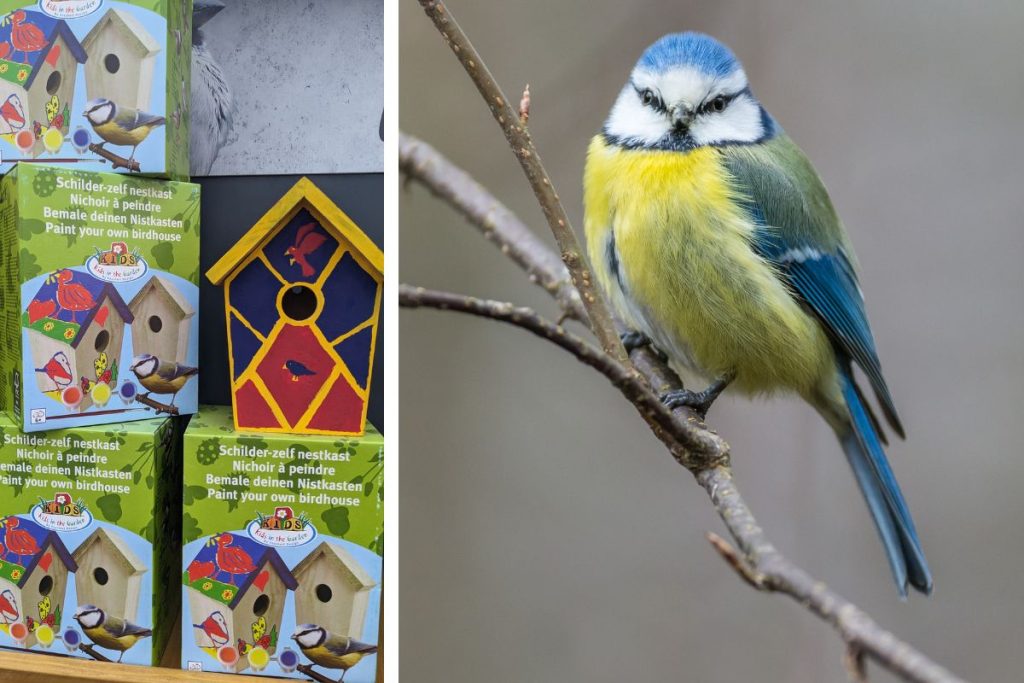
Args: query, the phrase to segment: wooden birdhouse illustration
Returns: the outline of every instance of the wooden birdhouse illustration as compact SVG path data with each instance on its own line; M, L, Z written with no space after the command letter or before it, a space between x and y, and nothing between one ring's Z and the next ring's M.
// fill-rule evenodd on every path
M58 633L64 617L64 600L69 574L78 568L75 561L56 532L47 529L27 517L9 516L0 519L0 611L0 627L11 635L11 626L17 623L27 627L27 636L23 642L24 647L30 647L36 643L35 631L43 623Z
M348 636L358 639L362 637L371 589L377 585L358 562L344 548L328 542L323 542L293 568L292 572L298 584L295 594L295 618L297 624L313 623L323 627L333 634Z
M100 527L88 536L75 550L72 555L78 567L75 577L76 594L79 605L92 605L102 608L105 613L134 622L138 611L143 573L147 572L147 567L116 532Z
M150 354L162 360L181 363L186 363L189 348L191 321L196 312L188 301L176 287L165 278L154 275L127 305L135 318L132 325L133 354Z
M295 590L296 580L275 549L256 542L244 535L226 532L210 537L188 566L182 579L188 588L190 613L196 645L207 650L213 657L222 647L236 647L240 656L232 669L237 672L248 667L247 652L258 646L273 655L282 636L281 621L288 590Z
M0 19L0 135L35 158L44 151L44 139L60 147L69 129L78 65L87 61L86 53L65 22L33 10L18 9ZM47 140L46 133L52 130L54 140Z
M383 255L373 242L310 181L304 177L255 224L206 274L213 283L224 286L235 426L245 430L317 434L362 435L364 429L382 287Z
M86 90L88 99L107 98L119 106L145 110L149 110L157 52L161 51L160 44L133 15L122 10L110 8L82 40L82 45L89 58L85 65Z
M48 276L22 315L22 323L28 332L28 344L32 352L37 384L41 392L73 409L84 410L92 404L90 392L97 383L105 383L113 390L122 371L120 358L125 324L133 322L134 318L129 308L114 286L82 271L63 269Z

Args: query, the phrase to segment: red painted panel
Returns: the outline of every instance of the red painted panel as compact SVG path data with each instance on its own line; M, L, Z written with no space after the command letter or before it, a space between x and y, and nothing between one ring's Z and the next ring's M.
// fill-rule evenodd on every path
M291 325L283 328L258 366L257 372L291 426L295 426L307 410L333 370L335 362L308 327Z
M281 426L271 409L251 380L237 390L235 397L239 428L280 428Z
M343 376L339 376L330 390L321 406L308 425L311 429L341 432L359 432L362 426L363 400L355 392Z

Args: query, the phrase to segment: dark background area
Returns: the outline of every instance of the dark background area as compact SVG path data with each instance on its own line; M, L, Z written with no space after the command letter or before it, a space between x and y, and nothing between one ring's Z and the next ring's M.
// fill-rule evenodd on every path
M268 176L227 176L192 178L202 187L201 204L200 349L200 403L230 405L231 401L223 290L211 284L204 273L281 198L302 176L298 175L272 175ZM379 247L383 249L383 173L361 174L312 174L307 176L361 228ZM379 320L372 375L368 419L383 433L385 428L383 417L382 363L383 329Z

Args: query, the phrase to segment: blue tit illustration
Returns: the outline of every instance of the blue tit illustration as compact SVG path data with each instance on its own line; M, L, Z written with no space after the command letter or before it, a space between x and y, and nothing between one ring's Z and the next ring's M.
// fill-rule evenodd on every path
M905 434L882 372L858 283L854 251L823 184L808 159L755 98L741 64L728 48L705 34L685 33L666 36L646 49L617 98L601 132L590 143L585 172L585 224L589 255L597 278L618 315L635 331L623 339L633 344L650 341L677 366L713 380L705 391L675 391L662 398L669 406L688 405L703 414L726 385L750 395L790 390L812 404L835 431L874 519L901 596L906 596L908 584L927 595L934 585L908 507L885 456L882 426L853 377L854 363L864 372L890 428L902 438Z
M172 394L171 406L173 405L176 395L184 386L190 378L198 375L198 368L161 360L150 354L142 354L133 358L130 368L139 380L140 384L151 393L162 394Z
M314 624L304 624L297 626L291 638L295 640L304 655L315 664L329 668L344 670L339 682L343 681L348 670L357 664L365 657L377 651L377 646L361 642L345 636L333 635L322 627Z
M194 0L191 63L190 164L192 175L208 175L221 148L226 145L232 129L235 109L232 91L222 70L210 50L202 27L226 6L219 0Z
M287 370L291 375L291 380L295 382L299 381L300 378L306 376L312 376L318 373L297 360L290 359L285 361L282 369Z
M125 620L108 615L101 609L92 605L83 605L78 608L74 617L90 640L98 646L119 652L118 663L123 657L124 653L132 647L141 639L152 635L152 631L147 628L140 627Z
M165 124L164 117L142 112L133 108L123 107L106 98L97 98L86 103L84 114L94 130L102 139L101 147L107 143L120 146L132 146L129 162L133 161L137 146L142 143L155 128Z

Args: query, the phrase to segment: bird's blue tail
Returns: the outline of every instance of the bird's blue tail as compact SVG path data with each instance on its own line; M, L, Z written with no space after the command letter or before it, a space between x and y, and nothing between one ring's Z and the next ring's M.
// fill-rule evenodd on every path
M879 532L901 596L906 597L908 584L926 594L931 593L933 581L913 522L897 482L888 462L874 421L854 383L849 365L841 371L842 392L851 417L852 428L850 432L840 437L843 447Z

